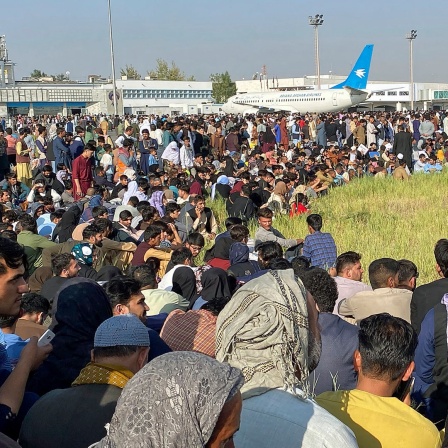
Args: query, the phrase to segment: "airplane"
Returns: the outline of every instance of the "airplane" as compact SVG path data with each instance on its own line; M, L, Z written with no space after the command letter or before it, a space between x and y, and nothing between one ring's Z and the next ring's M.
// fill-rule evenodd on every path
M234 114L246 114L269 113L282 111L289 112L306 112L323 113L347 109L366 100L373 93L365 91L369 74L373 49L373 45L366 45L363 50L346 80L328 89L264 92L238 94L229 98L222 108L225 113Z

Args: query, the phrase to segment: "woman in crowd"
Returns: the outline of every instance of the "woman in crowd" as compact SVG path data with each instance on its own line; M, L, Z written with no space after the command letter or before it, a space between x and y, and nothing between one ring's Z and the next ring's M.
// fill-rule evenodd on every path
M200 447L213 448L230 447L234 433L238 430L242 403L241 396L239 391L243 383L243 377L240 370L221 363L205 355L192 352L173 352L157 358L143 368L129 381L124 389L111 422L108 435L94 447L99 448L135 448L139 447L170 448Z
M112 316L112 309L108 298L105 292L95 281L80 277L76 277L67 281L62 288L56 295L54 299L52 312L53 320L51 328L55 335L52 342L53 350L49 356L30 380L28 389L40 395L55 389L69 387L81 370L90 360L90 352L93 347L94 335L96 330L101 323Z

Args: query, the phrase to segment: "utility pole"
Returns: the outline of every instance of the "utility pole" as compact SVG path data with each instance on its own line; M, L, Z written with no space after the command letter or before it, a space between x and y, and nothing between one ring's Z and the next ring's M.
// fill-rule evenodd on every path
M314 17L309 15L309 25L314 26L314 34L315 56L315 62L317 82L317 89L321 89L320 71L319 50L318 31L318 27L322 25L324 21L322 14L317 14Z
M415 40L417 36L417 30L411 30L411 32L406 35L406 39L409 40L410 48L410 59L409 57L410 63L410 95L411 111L414 111L414 90L413 69L413 40Z

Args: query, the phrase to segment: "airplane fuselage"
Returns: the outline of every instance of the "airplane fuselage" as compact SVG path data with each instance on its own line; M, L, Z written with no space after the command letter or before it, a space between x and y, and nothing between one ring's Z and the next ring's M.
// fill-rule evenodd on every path
M365 101L369 94L358 90L354 93L343 88L341 89L315 90L305 91L286 91L265 93L265 92L256 93L238 94L230 98L222 107L224 113L247 113L277 111L285 111L301 113L323 113L343 110Z

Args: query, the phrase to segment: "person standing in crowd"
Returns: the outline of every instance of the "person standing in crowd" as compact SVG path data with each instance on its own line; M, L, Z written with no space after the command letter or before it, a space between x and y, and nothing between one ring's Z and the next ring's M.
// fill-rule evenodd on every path
M26 134L25 129L21 129L19 133L19 137L16 143L16 172L18 181L23 183L30 187L31 187L33 175L32 175L30 162L31 164L30 155L31 149L27 145L25 141Z
M93 175L92 171L93 167L93 161L92 157L95 150L92 144L87 143L84 148L82 154L76 158L73 162L72 174L74 191L74 196L75 200L79 200L84 197L87 193L88 188L92 187L93 181Z

